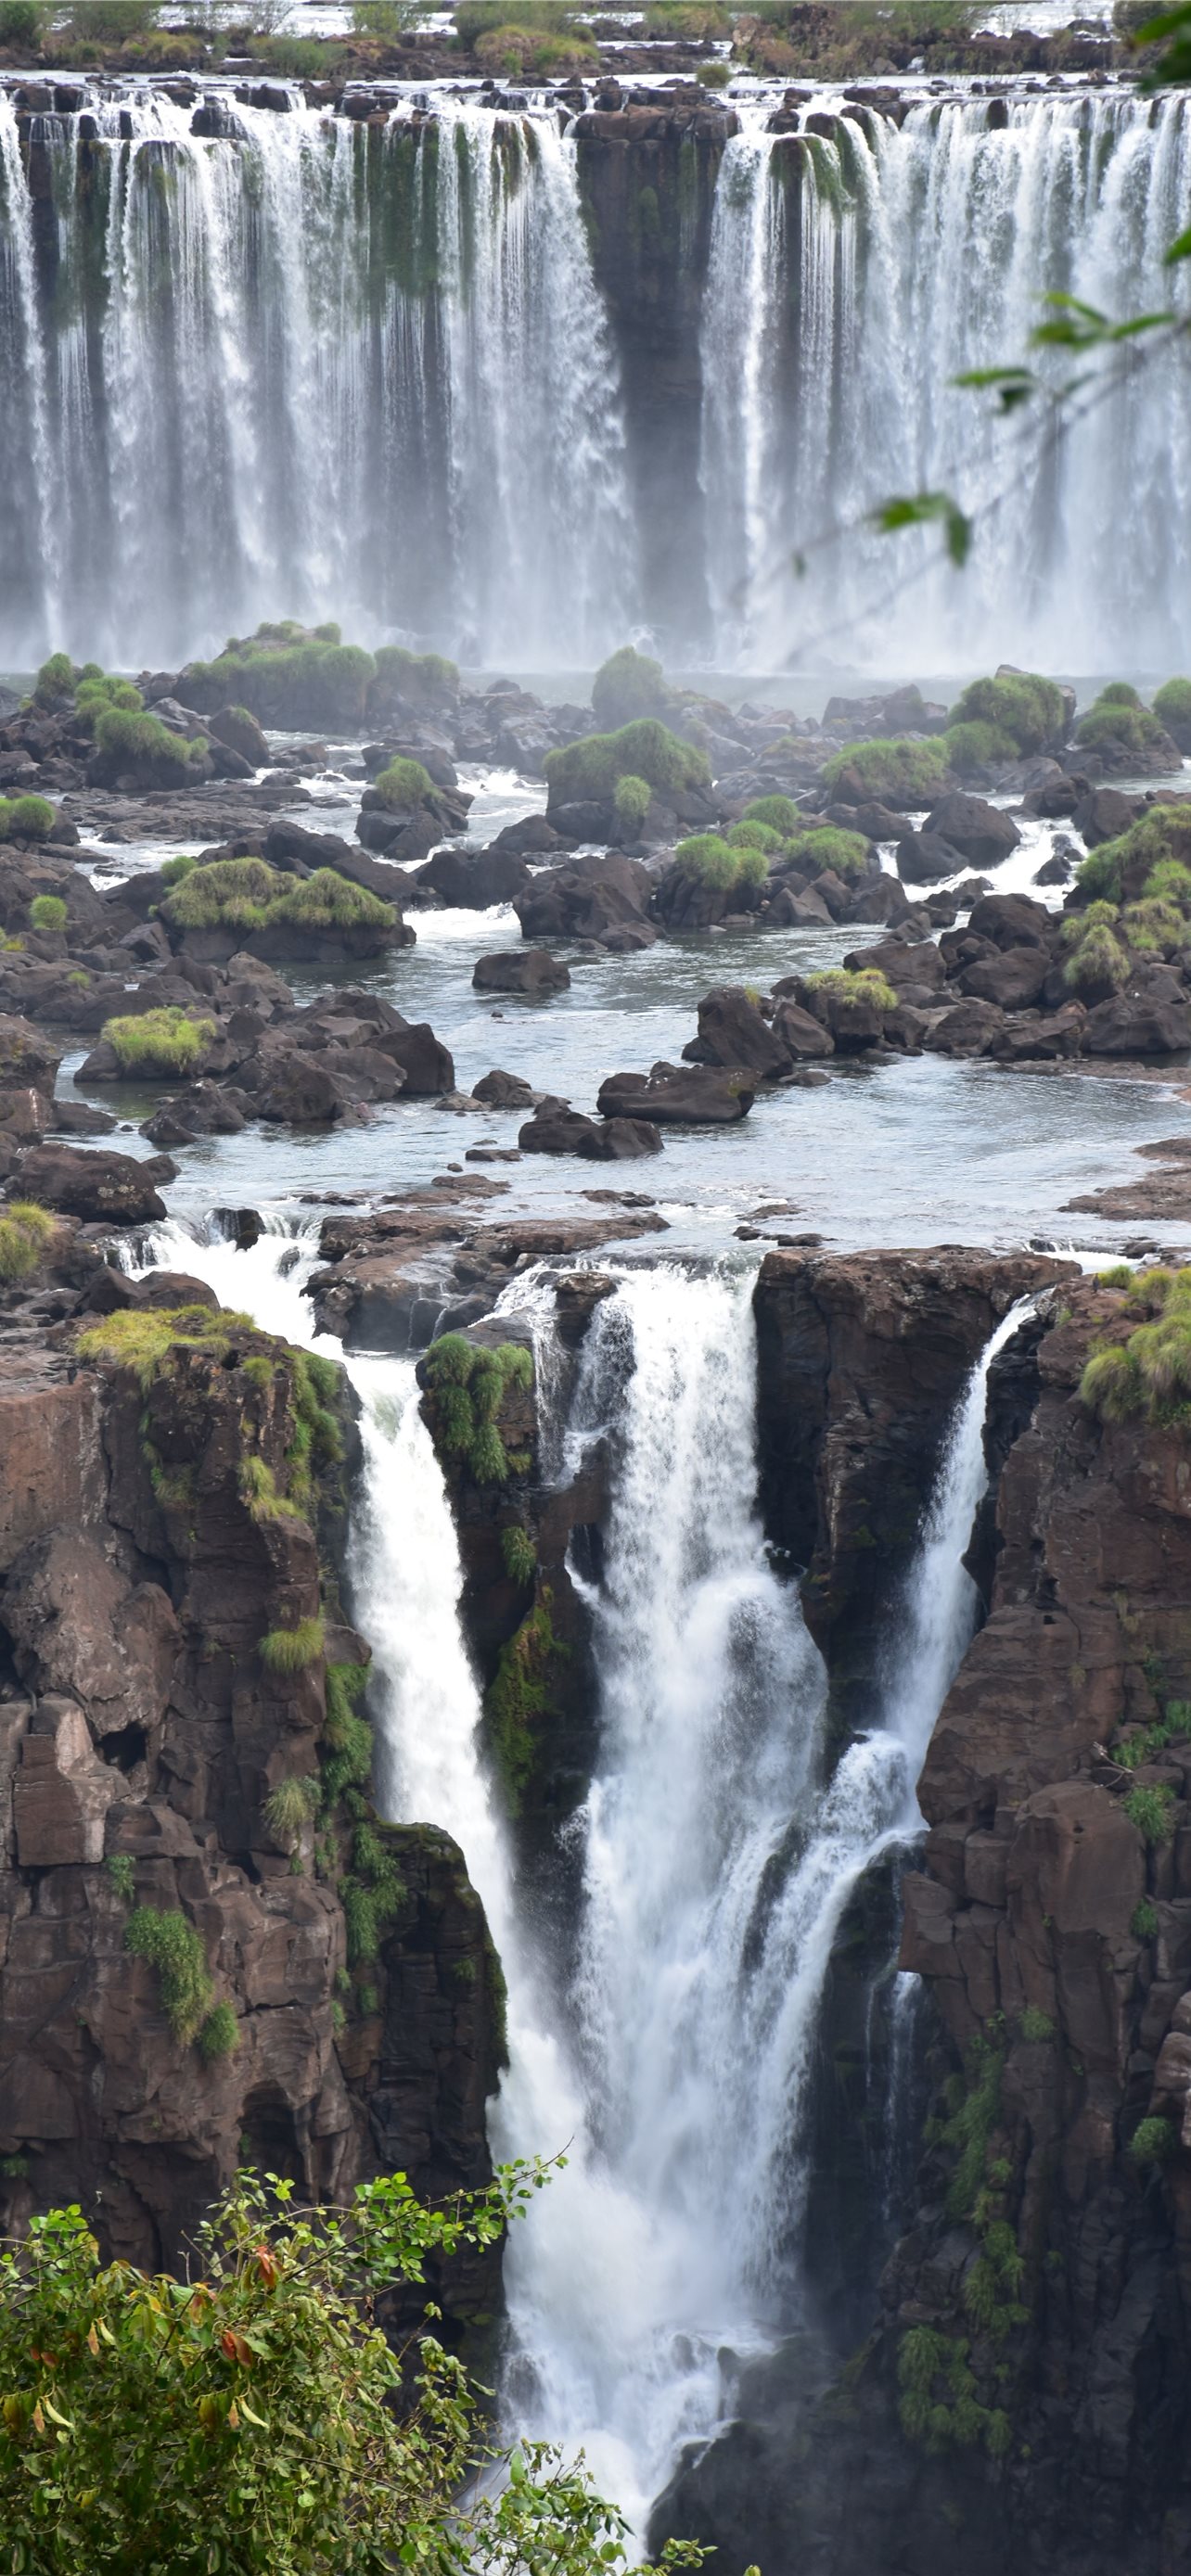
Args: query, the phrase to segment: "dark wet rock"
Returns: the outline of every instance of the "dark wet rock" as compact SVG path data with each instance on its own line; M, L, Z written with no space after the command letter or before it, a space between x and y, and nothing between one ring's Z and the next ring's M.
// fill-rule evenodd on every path
M964 855L939 833L925 829L919 832L904 833L897 846L896 863L900 878L906 883L929 884L955 874L964 864Z
M19 1194L37 1200L48 1208L91 1222L110 1222L121 1225L136 1224L163 1218L167 1210L155 1184L159 1165L100 1148L90 1151L52 1143L39 1146L24 1157L19 1170Z
M960 858L978 867L995 866L1020 844L1021 832L1009 814L983 799L957 791L944 797L927 815L923 828L924 834L940 838L960 853Z
M694 1065L679 1067L657 1063L648 1074L619 1073L607 1078L600 1088L596 1107L603 1118L642 1120L655 1124L724 1125L738 1123L753 1105L757 1086L755 1077Z
M604 938L607 933L623 925L643 924L653 881L646 866L618 851L604 855L580 854L564 866L536 874L513 899L525 938Z
M623 1160L662 1151L662 1139L657 1126L644 1119L624 1116L593 1119L569 1109L542 1109L519 1130L518 1143L523 1152L550 1154L575 1154L590 1160Z
M419 892L430 889L445 906L468 909L485 909L512 901L533 881L527 863L519 854L495 845L487 849L441 848L422 866L416 881Z
M1191 1011L1186 1002L1164 1001L1145 994L1118 993L1089 1011L1083 1033L1083 1051L1092 1056L1142 1057L1184 1054L1191 1046Z
M523 1078L495 1068L474 1084L473 1097L494 1108L514 1110L532 1107L534 1100L532 1088Z
M936 1018L925 1033L923 1042L927 1051L956 1056L978 1056L990 1053L998 1041L1004 1026L1004 1011L992 1002L975 998L962 1001Z
M545 999L569 987L571 979L567 966L541 948L499 951L476 960L471 983L477 991L513 994L532 1000Z
M1039 1001L1047 977L1048 961L1045 951L1036 946L1024 944L1007 948L975 962L964 970L959 979L960 990L970 998L991 1003L1006 1011L1022 1010Z
M789 1069L792 1052L776 1029L763 1016L754 999L743 986L717 986L704 996L698 1006L698 1035L683 1051L684 1061L723 1068L747 1068L763 1079L781 1079Z

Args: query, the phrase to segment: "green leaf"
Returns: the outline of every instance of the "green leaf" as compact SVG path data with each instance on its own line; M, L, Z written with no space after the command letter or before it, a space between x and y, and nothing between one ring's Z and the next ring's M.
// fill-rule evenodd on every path
M1177 236L1168 248L1164 256L1164 264L1171 265L1191 256L1191 227Z
M969 555L972 537L972 523L950 494L943 492L928 492L915 495L894 496L871 514L871 523L882 533L896 533L908 527L936 523L942 524L947 555L955 568L962 568Z

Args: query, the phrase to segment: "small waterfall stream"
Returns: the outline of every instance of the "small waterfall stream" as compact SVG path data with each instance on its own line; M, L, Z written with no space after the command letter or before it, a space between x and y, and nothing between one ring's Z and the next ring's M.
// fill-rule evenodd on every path
M379 1798L390 1813L441 1824L459 1838L507 1968L511 2064L491 2116L497 2155L567 2152L567 2166L513 2234L505 2263L512 2350L503 2394L511 2423L586 2457L640 2529L683 2441L711 2433L722 2401L722 2352L760 2353L799 2318L799 2232L807 2181L804 2137L820 2001L840 1915L865 1868L917 1825L913 1785L936 1712L975 1623L975 1594L961 1563L985 1476L982 1441L989 1365L1021 1320L1017 1309L996 1329L956 1408L890 1666L885 1723L824 1771L825 1676L791 1588L772 1572L756 1512L752 1273L694 1275L665 1265L627 1272L591 1318L566 1427L550 1426L560 1466L597 1438L610 1443L613 1488L601 1583L588 1587L601 1696L601 1753L577 1835L583 1888L573 1992L560 2006L536 1950L478 1752L480 1701L459 1625L460 1564L452 1519L408 1360L348 1358L364 1407L365 1490L351 1545L357 1613L373 1644ZM313 1320L300 1288L315 1259L315 1237L267 1233L249 1253L168 1225L151 1240L150 1259L203 1275L224 1301L307 1346ZM900 2034L907 2043L912 1981L899 1980Z

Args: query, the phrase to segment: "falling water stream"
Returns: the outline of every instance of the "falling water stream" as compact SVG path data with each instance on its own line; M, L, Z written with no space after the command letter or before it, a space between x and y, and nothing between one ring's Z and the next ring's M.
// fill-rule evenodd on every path
M459 1622L460 1564L453 1522L409 1360L347 1358L363 1407L364 1487L350 1546L355 1611L373 1646L379 1801L390 1814L439 1823L459 1838L504 1961L510 1990L510 2066L491 2117L497 2155L567 2152L568 2164L513 2235L505 2264L511 2348L504 2393L510 2421L586 2457L640 2530L682 2442L711 2432L723 2398L721 2352L761 2352L799 2318L798 2239L806 2182L804 2139L820 2001L835 1934L852 1888L880 1852L916 1830L914 1784L935 1715L975 1625L976 1595L961 1561L986 1478L982 1441L988 1368L1025 1311L1007 1314L973 1371L956 1412L890 1654L883 1724L824 1768L825 1671L803 1625L795 1590L771 1569L756 1505L752 1272L631 1269L593 1312L565 1425L553 1424L552 1452L564 1474L592 1441L608 1443L612 1477L602 1580L587 1590L600 1688L600 1755L576 1832L583 1885L572 1993L560 2003L521 1905L511 1855L479 1758L480 1699ZM312 1318L302 1288L316 1257L315 1236L268 1233L247 1253L169 1224L152 1237L146 1258L203 1276L228 1305L251 1311L263 1327L309 1346Z

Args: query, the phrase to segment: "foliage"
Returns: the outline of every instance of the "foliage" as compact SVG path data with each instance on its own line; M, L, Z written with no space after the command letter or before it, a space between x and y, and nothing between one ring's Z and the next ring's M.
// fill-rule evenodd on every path
M375 656L376 680L371 694L382 698L394 694L426 703L440 703L457 695L460 671L454 662L434 653L418 655L398 645L377 648Z
M730 826L725 836L730 847L752 847L772 855L783 852L784 845L782 833L755 819L744 818Z
M296 2207L290 2182L241 2174L200 2230L186 2279L146 2275L124 2260L105 2266L78 2207L35 2216L26 2241L0 2256L0 2520L10 2564L32 2576L325 2576L386 2576L396 2566L447 2576L627 2576L627 2533L619 2515L592 2492L585 2471L540 2448L516 2449L497 2474L471 2478L489 2454L479 2402L457 2361L426 2331L411 2354L393 2350L375 2324L374 2300L394 2284L424 2285L428 2265L472 2247L492 2249L547 2176L540 2164L504 2167L488 2190L423 2209L400 2174L360 2186L347 2209ZM671 2548L663 2565L691 2565L697 2553Z
M133 1857L126 1853L117 1853L109 1856L105 1864L107 1875L118 1897L125 1903L131 1903L135 1889L135 1863Z
M1156 692L1153 701L1153 712L1165 729L1184 752L1191 746L1191 679L1179 677L1165 682Z
M506 1572L512 1581L520 1585L529 1585L534 1579L537 1567L537 1556L532 1538L520 1523L512 1523L501 1529L500 1536L501 1553Z
M1077 992L1093 992L1105 988L1120 990L1130 980L1131 964L1127 950L1106 923L1097 923L1088 928L1064 965L1063 980L1068 987Z
M426 1382L436 1400L435 1433L448 1456L462 1456L477 1483L503 1484L513 1466L496 1420L510 1386L527 1389L533 1382L533 1360L529 1350L510 1342L493 1349L468 1341L463 1335L451 1332L431 1344L423 1364Z
M42 894L33 898L29 908L30 925L34 930L48 932L61 932L66 929L68 918L68 906L63 898L49 894Z
M569 1648L553 1632L551 1590L544 1585L538 1601L500 1652L496 1674L485 1698L494 1757L510 1815L516 1815L533 1770L534 1757L533 1721L549 1713L554 1668L569 1655Z
M35 1202L21 1200L9 1203L0 1214L0 1282L13 1283L31 1275L44 1255L55 1231L54 1218Z
M394 757L379 774L375 782L376 788L384 803L393 808L415 808L433 793L432 781L424 766L414 758Z
M289 1776L277 1783L265 1799L262 1812L268 1831L277 1842L286 1846L293 1846L320 1806L322 1795L321 1783L317 1775Z
M797 832L804 819L793 800L781 794L775 794L752 800L745 809L744 822L757 823L768 827L784 838Z
M816 874L829 871L845 882L867 874L869 845L863 835L828 826L810 828L788 843L784 857L798 869L806 868Z
M1174 902L1159 895L1147 898L1126 907L1122 917L1122 927L1132 948L1144 954L1158 954L1166 958L1173 956L1187 943L1189 934L1187 921Z
M39 841L47 838L53 827L56 812L48 799L34 795L26 795L12 800L0 799L0 839Z
M203 753L205 745L201 740L193 744L172 732L151 712L109 707L96 715L94 731L97 747L103 753L133 765L150 764L182 770Z
M629 775L640 777L655 791L705 787L710 783L710 769L706 754L669 731L658 719L641 718L611 733L594 735L547 753L544 763L551 805L577 800L612 800L619 777Z
M1149 897L1182 901L1191 909L1191 829L1191 815L1182 804L1155 804L1119 837L1094 849L1079 867L1075 890L1083 900L1105 899L1118 905L1127 890Z
M1166 738L1160 720L1143 707L1135 692L1126 697L1120 694L1129 684L1110 684L1080 719L1076 729L1076 740L1091 749L1106 743L1120 743L1141 768L1164 751Z
M673 696L665 681L661 663L627 645L610 655L594 676L591 694L593 708L600 731L607 733L640 717L665 716Z
M833 1004L837 1011L850 1012L870 1004L881 1012L891 1012L899 1006L896 992L878 968L852 970L840 968L824 970L807 976L804 980L813 993L820 993Z
M288 1627L280 1627L267 1632L259 1641L258 1653L267 1670L277 1676L292 1677L305 1670L322 1655L324 1642L324 1623L321 1613L303 1619Z
M613 801L617 825L622 831L638 832L648 813L652 795L648 782L631 774L626 774L617 780Z
M125 1947L134 1955L148 1960L157 1974L162 2006L176 2042L183 2047L196 2038L213 2005L213 1993L202 1939L182 1912L160 1912L142 1905L131 1913L125 1931Z
M236 1328L254 1333L256 1328L250 1316L195 1305L169 1309L121 1309L101 1319L81 1334L74 1348L80 1357L104 1359L135 1374L142 1394L147 1394L159 1372L191 1352L207 1354L218 1364L229 1358Z
M1156 1938L1159 1928L1159 1920L1155 1907L1149 1898L1143 1898L1135 1908L1130 1924L1131 1933L1139 1940L1148 1941Z
M1017 743L1005 728L984 720L975 719L953 722L939 738L950 769L957 777L969 778L1012 762L1019 756Z
M366 1667L334 1663L325 1668L326 1710L322 1740L330 1749L330 1757L322 1762L322 1796L327 1813L333 1812L345 1789L363 1789L370 1778L374 1735L370 1724L355 1706L367 1683Z
M215 2005L202 2023L197 2036L197 2046L204 2061L210 2063L234 2053L240 2045L239 2025L233 2006L226 2000Z
M377 676L379 661L361 648L341 645L337 629L306 630L292 620L261 624L250 639L232 639L215 662L191 664L184 675L189 703L214 709L234 700L265 725L284 726L339 724L354 728L364 722L369 691Z
M1169 2122L1160 2116L1149 2116L1140 2122L1128 2144L1127 2152L1134 2163L1142 2167L1160 2166L1172 2155L1176 2144L1175 2134Z
M143 698L133 683L97 671L81 678L75 696L75 713L81 727L93 733L99 717L109 709L137 712L143 709Z
M352 1871L341 1883L340 1894L345 1916L349 1962L353 1964L376 1957L385 1924L394 1917L407 1893L393 1856L370 1823L358 1823L352 1843Z
M934 2456L951 2447L968 2447L981 2440L992 2457L1003 2457L1010 2440L1010 2426L1001 2409L988 2409L979 2401L966 2338L950 2337L925 2325L912 2327L903 2335L898 2354L899 2417L907 2437Z
M75 685L75 671L69 655L59 651L49 656L37 672L33 693L34 702L39 706L51 707L70 697Z
M1135 1307L1146 1314L1126 1342L1100 1347L1087 1361L1080 1382L1080 1398L1102 1421L1117 1422L1141 1415L1159 1423L1183 1418L1183 1409L1191 1397L1191 1268L1177 1271L1151 1270L1140 1275L1131 1293Z
M937 740L917 740L906 737L890 737L852 744L830 758L823 766L823 780L832 787L848 774L857 778L868 795L894 799L911 804L929 804L948 776L946 754Z
M939 2131L940 2143L957 2151L957 2161L947 2193L947 2213L954 2219L973 2218L985 2178L989 2143L1000 2111L1004 2048L980 2034L968 2046L965 2078L951 2078L947 2091L949 2115Z
M160 907L162 917L172 929L231 929L249 933L281 924L342 929L391 927L396 919L392 906L329 868L320 868L305 879L296 879L251 856L195 866L174 883Z
M1019 2031L1021 2039L1028 2043L1042 2043L1051 2041L1055 2034L1055 2023L1046 2013L1033 2006L1026 2006L1019 2018Z
M1038 752L1061 732L1064 715L1064 697L1055 683L1035 673L1013 673L978 679L965 688L950 714L953 726L976 722L990 727L1009 740L1023 756Z
M764 883L768 875L768 859L765 851L750 844L731 844L716 833L704 833L681 840L675 850L675 862L685 874L712 888L728 891Z
M1168 1838L1173 1829L1177 1804L1170 1788L1164 1785L1149 1786L1139 1784L1123 1800L1124 1811L1147 1843L1154 1846Z
M115 1051L122 1073L165 1077L190 1075L216 1033L215 1021L207 1018L193 1019L181 1006L172 1005L135 1016L118 1017L105 1022L102 1034Z

